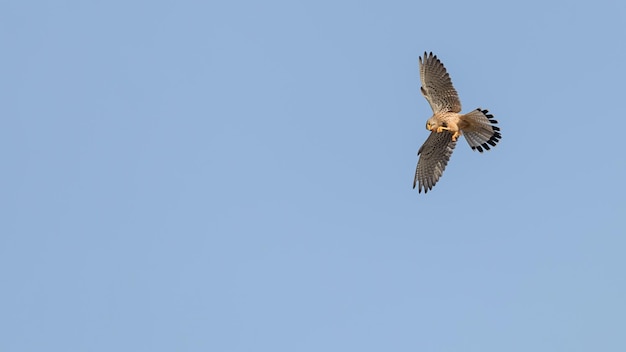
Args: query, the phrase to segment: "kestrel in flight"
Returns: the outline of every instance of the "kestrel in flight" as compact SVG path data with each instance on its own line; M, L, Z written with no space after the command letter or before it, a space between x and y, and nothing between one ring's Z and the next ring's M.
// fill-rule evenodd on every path
M418 152L419 160L417 166L413 187L419 184L418 190L426 193L433 188L442 175L445 168L456 145L458 138L463 135L472 149L482 153L483 149L488 150L499 142L501 138L500 129L496 126L497 122L487 110L477 109L465 114L461 114L461 105L458 95L444 66L435 54L424 52L424 59L419 58L419 64L421 83L421 91L433 110L433 116L426 122L426 127L431 133Z

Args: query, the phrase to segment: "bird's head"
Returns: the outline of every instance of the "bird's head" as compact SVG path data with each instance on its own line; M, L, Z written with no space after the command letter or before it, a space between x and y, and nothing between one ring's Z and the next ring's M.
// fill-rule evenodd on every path
M436 129L439 125L436 119L432 118L431 117L428 121L427 119L426 128L427 130L431 131Z

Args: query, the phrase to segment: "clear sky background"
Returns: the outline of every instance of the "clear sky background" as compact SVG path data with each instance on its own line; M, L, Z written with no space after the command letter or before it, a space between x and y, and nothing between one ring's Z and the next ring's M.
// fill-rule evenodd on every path
M0 4L0 156L0 351L254 351L626 351L626 158L625 153L626 1L519 2L493 1L5 1ZM503 139L495 149L479 155L461 140L442 179L427 196L411 189L418 151L428 134L424 126L432 111L419 91L418 55L434 51L447 67L466 111L487 107L501 123Z

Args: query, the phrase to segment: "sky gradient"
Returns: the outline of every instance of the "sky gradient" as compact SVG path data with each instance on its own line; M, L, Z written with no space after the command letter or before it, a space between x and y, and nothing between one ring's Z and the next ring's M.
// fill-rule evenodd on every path
M625 1L553 2L531 0L521 3L482 1L421 2L415 1L170 1L8 1L0 3L0 90L2 105L0 198L0 351L518 351L626 351L626 229L624 116L626 5ZM418 56L432 50L446 65L466 112L481 106L495 115L504 136L498 146L480 155L461 139L441 180L427 196L411 189L419 148L429 134L424 125L432 112L419 91Z

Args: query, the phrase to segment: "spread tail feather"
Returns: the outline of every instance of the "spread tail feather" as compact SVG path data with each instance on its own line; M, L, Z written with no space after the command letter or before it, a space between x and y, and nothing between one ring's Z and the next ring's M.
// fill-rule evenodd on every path
M494 119L493 115L488 113L488 110L482 110L479 108L462 116L460 120L464 121L462 130L465 137L472 150L477 150L482 153L483 149L490 150L490 146L493 147L501 140L500 128L495 125L499 122Z

